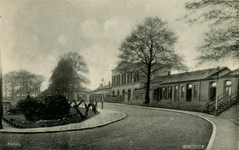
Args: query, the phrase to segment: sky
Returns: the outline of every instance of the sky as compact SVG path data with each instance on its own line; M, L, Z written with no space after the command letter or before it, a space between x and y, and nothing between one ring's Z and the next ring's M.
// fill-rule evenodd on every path
M1 58L3 74L15 70L25 69L35 74L43 75L46 79L42 86L42 90L47 88L49 79L59 60L59 56L65 53L78 51L84 57L89 69L89 73L87 76L91 82L85 86L92 90L96 89L100 84L103 77L107 85L111 78L111 70L117 66L120 44L124 39L138 24L143 22L146 17L153 17L157 16L168 23L168 28L174 31L179 38L175 46L175 51L179 54L184 57L185 64L189 67L189 71L214 67L218 66L227 66L232 70L239 67L232 62L219 62L200 66L196 65L196 57L200 54L197 49L203 39L203 34L209 30L207 24L195 24L191 26L184 21L179 19L187 13L184 7L186 2L190 2L193 0L96 0L4 0L0 0L0 34Z

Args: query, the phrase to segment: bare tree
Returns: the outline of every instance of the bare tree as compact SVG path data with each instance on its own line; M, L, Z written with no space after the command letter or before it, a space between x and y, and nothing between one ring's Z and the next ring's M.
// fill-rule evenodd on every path
M174 49L174 45L177 40L175 33L167 28L167 23L156 17L155 18L147 17L143 23L138 25L137 28L133 30L129 36L122 42L120 49L121 53L119 56L121 63L127 63L128 68L136 68L140 70L144 75L146 79L146 92L145 103L149 103L150 101L149 93L150 89L150 81L153 74L159 70L165 68L173 68L182 69L185 67L182 63L182 59L179 55L175 53ZM124 68L121 70L129 70Z

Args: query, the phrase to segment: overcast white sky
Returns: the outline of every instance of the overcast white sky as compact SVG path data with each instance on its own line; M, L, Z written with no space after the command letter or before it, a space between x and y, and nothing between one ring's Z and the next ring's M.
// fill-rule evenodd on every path
M239 67L230 62L217 63L211 65L197 66L195 69L195 57L199 54L196 50L203 38L203 33L207 31L207 26L200 24L190 26L182 21L175 21L187 12L184 8L185 2L193 0L63 0L1 0L1 14L1 43L3 74L14 70L25 69L36 74L41 74L45 76L46 80L43 85L43 89L47 88L49 78L58 61L61 54L72 51L77 51L84 56L90 71L88 78L92 82L86 86L91 89L97 88L101 82L101 79L104 78L107 84L111 79L111 70L117 66L117 56L119 53L119 46L122 41L138 23L140 23L148 16L158 16L169 23L169 28L175 31L179 37L178 43L175 46L175 51L184 56L185 62L190 68L190 70L201 69L223 65L233 69Z

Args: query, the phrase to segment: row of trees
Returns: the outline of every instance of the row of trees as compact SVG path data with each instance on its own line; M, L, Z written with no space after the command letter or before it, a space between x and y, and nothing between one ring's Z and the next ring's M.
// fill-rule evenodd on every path
M39 91L40 93L40 88L42 84L43 80L44 82L44 78L42 75L38 75L28 72L30 71L23 70L19 70L21 71L15 71L9 72L3 76L3 89L4 97L9 97L10 95L13 99L14 93L14 92L18 90L19 89L24 88L25 92L34 91L35 96L37 96L37 93L35 92ZM23 93L21 94L25 94L27 93Z

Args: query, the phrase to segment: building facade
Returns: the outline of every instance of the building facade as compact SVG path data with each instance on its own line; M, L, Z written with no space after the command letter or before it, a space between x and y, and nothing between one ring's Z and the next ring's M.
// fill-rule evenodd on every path
M140 90L142 91L146 84L146 79L143 75L143 73L139 70L126 71L122 71L120 70L124 70L124 64L119 64L116 68L112 70L112 79L111 96L114 97L123 97L125 101L129 101L134 100L137 96L143 99L145 98L145 94L143 93L135 94ZM151 78L155 78L159 76L167 75L171 70L172 69L161 69L153 74Z
M238 91L238 75L237 70L231 71L227 67L215 68L184 73L167 76L159 77L158 81L154 81L159 85L153 89L153 100L156 101L164 100L181 101L203 101L201 102L215 101L217 97L219 97L222 95L230 95Z

